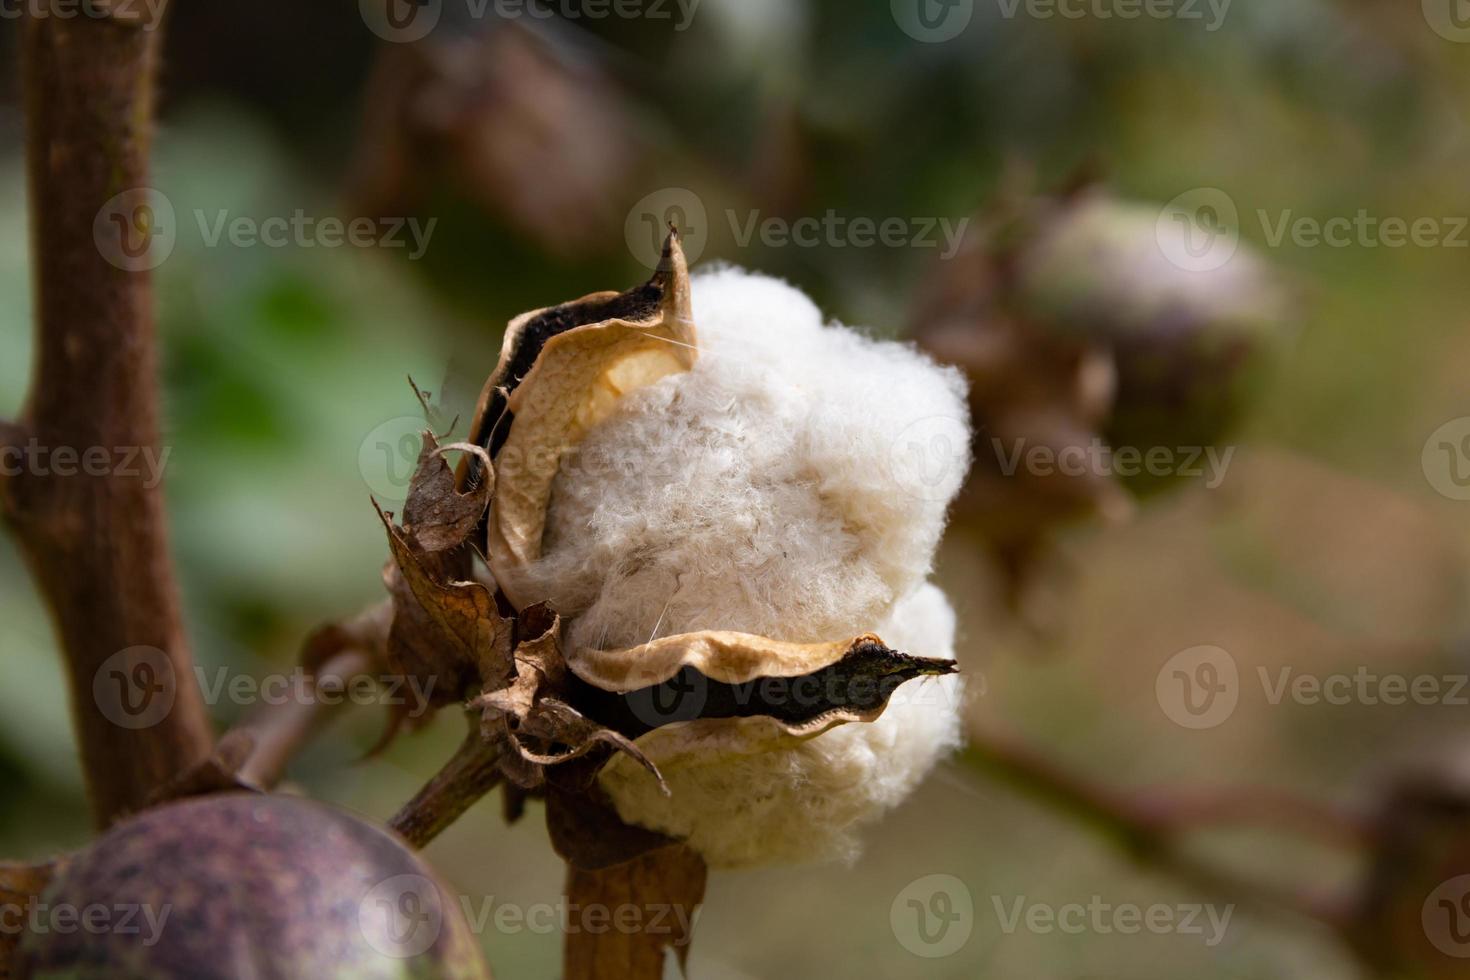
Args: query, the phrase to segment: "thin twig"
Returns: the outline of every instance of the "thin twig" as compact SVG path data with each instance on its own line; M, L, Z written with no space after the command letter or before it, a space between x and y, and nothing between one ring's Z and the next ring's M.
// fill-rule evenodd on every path
M6 515L55 622L69 675L73 717L95 820L101 827L142 806L163 786L210 755L211 731L187 643L167 538L162 490L145 460L161 466L156 342L149 272L128 270L129 262L104 257L104 229L132 233L142 207L117 196L148 187L154 79L162 31L132 4L108 17L29 16L23 40L27 160L35 290L36 370L22 423L44 453L4 482ZM76 473L75 458L90 459L89 468ZM147 686L107 693L137 681Z
M1345 908L1335 897L1314 894L1247 877L1199 860L1185 851L1183 837L1200 824L1225 822L1239 816L1254 822L1289 813L1292 829L1299 829L1302 812L1327 813L1327 808L1277 796L1236 793L1189 797L1176 802L1158 798L1141 800L1115 789L1078 778L1019 743L972 725L964 758L973 767L1096 832L1142 866L1166 873L1200 890L1251 905L1286 909L1338 928ZM1321 828L1346 836L1350 826L1356 843L1366 842L1366 827L1336 812ZM1211 812L1205 803L1214 802L1220 809Z
M470 731L452 758L389 822L389 826L416 849L421 849L434 839L500 783L499 751L480 734L477 716L471 715Z

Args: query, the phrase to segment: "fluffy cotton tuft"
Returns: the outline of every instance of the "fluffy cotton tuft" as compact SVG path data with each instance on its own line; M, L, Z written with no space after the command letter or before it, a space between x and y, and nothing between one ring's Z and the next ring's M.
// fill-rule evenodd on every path
M789 739L779 748L738 755L691 752L662 756L657 745L638 744L652 753L671 790L665 797L652 777L635 761L620 755L604 770L600 782L625 821L683 838L714 868L737 868L766 864L855 859L859 850L858 830L907 797L938 761L960 743L961 675L912 680L898 688L882 716L872 723L847 723L808 740ZM928 583L900 603L877 631L893 646L953 660L955 617L945 595Z
M693 306L701 353L695 367L625 396L565 460L553 488L541 558L521 572L523 591L546 596L567 622L568 648L629 648L663 635L727 629L792 642L842 641L872 630L894 647L922 656L952 657L953 615L939 590L925 585L949 506L969 465L964 379L906 345L871 340L844 326L827 324L808 297L781 281L724 268L694 277ZM642 770L614 761L603 781L624 819L685 837L717 867L850 855L853 827L866 816L898 802L957 738L958 682L948 678L909 682L875 724L848 723L802 743L787 736L779 750L732 757L660 760L674 795L665 800Z
M969 465L964 380L906 345L869 340L842 326L826 326L811 300L783 282L734 270L721 270L694 278L693 304L701 352L696 367L628 395L565 461L553 489L541 559L524 572L524 591L545 596L569 620L570 647L627 648L660 636L705 630L732 630L796 642L838 641L870 628L928 576L948 507Z

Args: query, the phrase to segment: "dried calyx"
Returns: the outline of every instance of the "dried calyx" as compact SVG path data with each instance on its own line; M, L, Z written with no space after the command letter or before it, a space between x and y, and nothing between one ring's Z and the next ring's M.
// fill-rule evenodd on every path
M602 293L516 318L507 331L500 361L481 395L469 443L440 447L428 433L400 525L381 512L393 555L384 575L395 607L386 655L393 671L419 677L436 705L463 703L476 713L480 741L516 793L549 793L549 820L562 826L590 820L615 821L627 772L611 783L598 778L613 756L622 756L658 794L678 808L680 788L667 782L658 762L696 755L709 761L791 749L840 725L867 725L881 716L900 684L915 678L953 673L954 661L899 653L857 622L846 639L801 644L725 629L694 629L618 650L564 639L562 617L582 609L550 607L539 576L554 496L566 488L569 462L584 440L658 382L692 371L699 353L688 271L676 233L669 236L658 271L647 283L625 293ZM633 833L622 860L670 839L646 830ZM465 454L453 478L443 455L453 449ZM677 455L699 447L666 445L660 451ZM654 817L641 823L655 832L668 830ZM574 863L596 862L566 853Z

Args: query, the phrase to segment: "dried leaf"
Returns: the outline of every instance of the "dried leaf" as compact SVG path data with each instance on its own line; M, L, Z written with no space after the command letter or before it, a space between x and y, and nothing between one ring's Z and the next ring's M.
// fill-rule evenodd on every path
M622 395L693 366L697 351L687 266L676 231L668 239L660 268L647 283L624 294L597 293L571 303L522 315L509 325L499 364L483 390L471 438L488 449L495 462L497 487L487 527L486 554L499 585L518 608L529 605L542 597L517 594L514 570L539 557L551 487L564 456L578 445L588 429L610 413ZM473 488L483 479L484 465L471 460L460 472L461 489Z
M508 779L522 788L533 789L544 785L544 769L579 759L600 745L631 755L663 785L662 776L628 738L587 718L558 697L567 686L568 672L560 651L560 619L547 606L538 604L523 612L518 625L529 635L516 646L514 657L515 678L507 685L497 687L488 682L482 694L470 704L483 710L482 731L487 740L503 742L507 750L502 766Z
M510 679L512 667L510 653L511 623L502 616L488 587L478 582L453 580L440 556L417 554L407 537L379 507L378 513L388 534L393 561L385 571L385 583L394 599L395 615L388 642L387 658L394 673L419 679L432 704L441 705L462 702L466 692L490 680Z
M429 553L449 551L459 547L471 537L487 512L494 486L494 476L486 449L469 443L455 443L441 448L431 432L425 431L421 451L404 508L403 521L405 535L421 550ZM483 477L476 485L462 493L457 490L455 476L443 456L449 451L462 451L480 460Z

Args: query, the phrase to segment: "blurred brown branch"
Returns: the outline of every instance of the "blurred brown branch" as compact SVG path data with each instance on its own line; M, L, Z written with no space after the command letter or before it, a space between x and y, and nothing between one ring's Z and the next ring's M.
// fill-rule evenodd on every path
M1165 873L1208 893L1254 906L1284 909L1340 929L1350 908L1342 900L1248 877L1201 860L1187 852L1184 845L1187 835L1210 824L1243 823L1288 828L1349 846L1368 844L1373 834L1369 823L1321 804L1276 793L1250 790L1173 794L1133 794L1074 776L1019 742L971 724L965 763L1094 831L1139 865Z
M40 447L76 454L159 451L157 360L150 279L147 271L127 271L106 260L95 231L106 205L122 192L147 187L154 79L161 38L160 25L117 14L104 17L32 16L26 21L23 48L28 173L35 289L36 371L22 423ZM24 466L6 485L5 512L54 618L69 673L73 712L89 793L99 826L142 806L157 789L209 754L212 738L202 696L196 686L168 549L162 490L133 467L108 467L105 473L62 477L52 469ZM108 718L94 696L94 680L110 658L137 647L160 653L170 676L150 678L168 691L173 703L157 723L129 728ZM144 663L127 653L116 665L123 682Z

